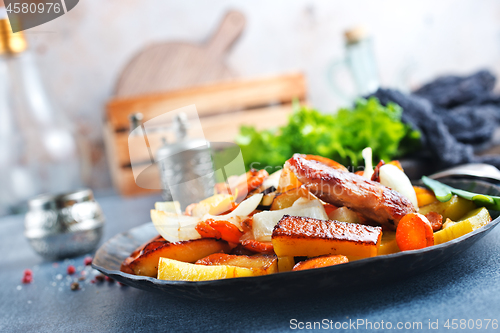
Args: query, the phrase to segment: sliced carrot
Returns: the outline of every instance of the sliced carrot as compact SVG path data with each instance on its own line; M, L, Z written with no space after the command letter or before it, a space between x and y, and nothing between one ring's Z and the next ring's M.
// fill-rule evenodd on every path
M203 222L199 222L195 228L195 229L202 237L203 238L212 238L221 239L221 233L217 230L212 227L209 223L202 221Z
M239 230L239 228L233 224L227 221L219 220L208 219L205 221L199 222L195 228L198 232L203 238L211 238L222 239L234 243L238 243L240 238L243 234L243 232Z
M240 242L241 244L244 248L253 252L265 254L274 254L274 250L273 246L271 242L262 242L255 240L250 240L245 240Z
M412 250L419 249L434 245L434 238L432 226L428 220L424 215L416 213L411 213L404 216L399 222L396 232L396 242L401 251Z
M348 258L343 255L325 255L305 260L298 263L293 267L292 271L304 270L308 269L324 267L336 265L349 262Z

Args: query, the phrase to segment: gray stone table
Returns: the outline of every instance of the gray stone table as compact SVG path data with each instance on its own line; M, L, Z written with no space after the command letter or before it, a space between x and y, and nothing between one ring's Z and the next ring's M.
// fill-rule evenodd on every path
M500 227L494 230L464 253L443 265L406 280L384 286L372 286L368 291L332 298L317 293L305 299L265 299L258 301L248 301L244 299L238 302L190 301L121 286L116 283L90 283L96 272L83 265L84 256L60 262L44 261L32 251L23 235L23 216L11 216L0 219L0 332L90 332L119 331L124 332L173 331L284 331L293 328L297 331L308 322L317 322L335 327L343 324L345 331L372 331L364 325L360 325L357 330L348 322L360 320L376 325L391 323L394 331L398 323L422 322L423 331L429 331L428 323L438 321L439 331L458 331L443 327L447 319L464 319L483 320L483 329L488 319L500 320ZM128 199L113 196L98 198L107 219L103 241L122 231L149 221L149 210L160 197L145 197L134 199ZM82 289L71 292L69 285L76 277L68 276L66 269L69 264L76 266L78 275L82 270L88 273L86 280L80 282ZM34 281L30 284L21 284L23 270L32 268ZM473 332L494 331L490 321L488 330L467 330Z

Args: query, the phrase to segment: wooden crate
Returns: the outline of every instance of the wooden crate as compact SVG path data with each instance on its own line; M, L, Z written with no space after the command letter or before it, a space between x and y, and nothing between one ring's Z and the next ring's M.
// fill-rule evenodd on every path
M304 103L306 99L306 85L304 76L298 73L257 79L225 82L151 95L136 97L128 99L113 99L107 105L106 121L104 129L105 142L111 174L115 188L123 195L133 195L143 193L149 193L153 191L141 188L135 184L132 172L128 146L128 138L130 129L128 115L139 112L143 114L144 122L168 112L188 105L195 104L199 115L205 138L210 141L218 141L233 142L241 125L252 125L259 129L281 126L287 122L293 100L297 99ZM147 138L151 151L155 152L162 145L160 134L150 134ZM159 176L157 170L151 170L147 176L159 182ZM146 150L143 157L145 162L150 161L149 154ZM133 139L144 140L142 136Z

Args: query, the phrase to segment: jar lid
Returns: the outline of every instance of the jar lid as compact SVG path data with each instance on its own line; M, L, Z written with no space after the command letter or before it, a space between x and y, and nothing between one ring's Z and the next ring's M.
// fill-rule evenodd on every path
M69 206L79 203L83 202L92 201L94 198L92 190L88 189L81 189L75 191L57 195L49 194L43 194L36 197L28 201L28 205L30 210L52 210Z
M44 194L37 196L27 202L30 210L49 210L56 209L57 207L56 201L57 197L56 195L48 194Z
M92 201L94 198L92 190L88 189L81 189L76 191L63 194L57 196L57 203L59 207L63 207L70 206L76 203L86 202L88 201Z
M357 26L352 28L345 31L344 34L345 39L348 44L355 44L368 37L368 33L366 28L363 26Z

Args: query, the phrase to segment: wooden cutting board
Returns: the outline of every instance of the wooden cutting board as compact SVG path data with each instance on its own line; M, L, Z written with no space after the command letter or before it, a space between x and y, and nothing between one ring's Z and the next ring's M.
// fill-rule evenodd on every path
M147 47L132 58L121 73L115 88L115 97L122 98L180 89L232 78L236 75L225 65L224 60L230 48L242 33L246 22L243 14L236 11L230 11L224 17L217 30L206 44L194 44L183 42L168 42L155 44Z

